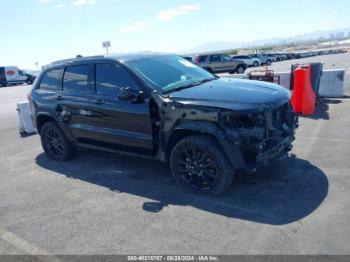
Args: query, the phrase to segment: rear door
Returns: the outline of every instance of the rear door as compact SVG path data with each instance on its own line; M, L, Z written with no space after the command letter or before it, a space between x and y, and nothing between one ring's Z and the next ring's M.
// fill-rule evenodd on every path
M66 66L63 74L62 89L55 97L59 106L57 114L60 121L66 126L78 143L88 143L94 136L95 132L92 120L94 114L91 102L94 92L94 88L91 82L91 71L92 65L88 64L78 64L76 65L72 65Z
M221 62L220 55L218 54L213 54L209 56L209 62L210 66L213 70L214 72L218 72L226 70L225 69L225 64L224 66Z
M102 62L95 64L95 78L96 94L92 102L94 106L94 110L97 114L94 115L94 125L97 131L96 142L101 144L102 146L114 149L146 154L153 154L152 126L147 97L144 102L137 102L134 100L127 100L119 98L123 89L130 88L136 93L141 91L141 86L137 82L133 75L114 62Z
M220 60L222 68L226 71L231 71L235 70L236 63L233 60L229 55L224 54L220 54Z

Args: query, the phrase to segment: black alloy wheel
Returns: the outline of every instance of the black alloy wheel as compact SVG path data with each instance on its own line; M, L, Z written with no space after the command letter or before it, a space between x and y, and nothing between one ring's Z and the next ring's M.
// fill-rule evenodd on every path
M41 130L41 138L42 146L44 150L48 157L54 160L61 161L67 160L71 158L74 154L74 147L70 143L65 137L62 132L57 125L53 122L48 122L44 124Z
M233 179L233 169L223 152L216 142L210 137L200 135L187 137L180 141L174 148L171 154L170 164L172 171L177 183L183 188L196 192L212 195L217 195L227 190L231 184Z

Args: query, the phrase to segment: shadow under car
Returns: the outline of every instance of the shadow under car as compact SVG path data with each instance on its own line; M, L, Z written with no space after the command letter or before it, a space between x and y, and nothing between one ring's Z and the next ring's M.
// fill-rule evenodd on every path
M232 187L225 193L217 197L203 196L185 192L178 188L172 178L168 166L157 161L121 155L87 150L82 149L83 153L78 154L76 158L67 162L56 162L41 154L36 157L36 162L39 166L70 178L77 179L105 187L117 193L121 192L138 196L149 199L139 207L148 212L160 213L164 207L169 205L188 206L227 217L274 225L282 225L294 222L307 216L317 209L328 194L328 180L325 174L318 168L307 161L293 157L288 157L284 160L277 161L262 169L253 175L237 174Z

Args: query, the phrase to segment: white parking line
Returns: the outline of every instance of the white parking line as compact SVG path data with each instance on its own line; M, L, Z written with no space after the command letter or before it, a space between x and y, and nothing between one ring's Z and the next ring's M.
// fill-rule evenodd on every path
M42 249L35 245L10 232L0 228L0 239L8 243L24 252L24 253L32 255L51 255L50 253L43 249ZM50 257L50 261L55 261L59 262L63 260L61 260L55 257ZM43 257L42 261L46 261L48 260ZM40 259L40 257L37 258Z

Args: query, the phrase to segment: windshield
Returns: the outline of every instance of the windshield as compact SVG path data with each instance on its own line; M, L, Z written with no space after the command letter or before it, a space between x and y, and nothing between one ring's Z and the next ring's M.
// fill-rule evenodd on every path
M175 55L164 55L166 56L161 56L136 60L132 61L128 61L125 63L154 86L159 89L166 92L171 92L172 90L176 90L182 87L189 87L198 83L215 79L216 77L211 74L210 73L187 60Z

